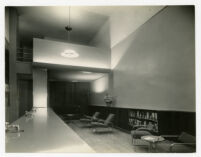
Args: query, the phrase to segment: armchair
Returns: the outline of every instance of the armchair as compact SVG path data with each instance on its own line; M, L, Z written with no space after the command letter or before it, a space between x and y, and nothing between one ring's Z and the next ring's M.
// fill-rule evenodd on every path
M80 121L85 123L89 123L93 121L96 121L100 113L99 112L95 112L93 116L89 116L85 115L84 118L81 118Z
M157 135L157 133L154 128L154 125L151 123L147 124L149 125L137 125L133 127L133 131L132 129L131 132L132 144L136 146L143 146L148 145L148 143L142 142L141 139L142 136L151 135ZM140 141L140 144L138 144L136 143L137 139L140 139L141 143Z
M195 137L185 132L183 132L179 135L162 135L166 140L163 142L159 143L157 147L159 152L169 152L182 153L186 153L195 152L196 150L196 142Z
M115 115L113 114L109 114L107 118L104 120L100 120L96 122L91 122L91 126L93 129L94 134L96 132L106 132L104 131L109 132L113 131L112 130L113 125L112 120L113 120Z

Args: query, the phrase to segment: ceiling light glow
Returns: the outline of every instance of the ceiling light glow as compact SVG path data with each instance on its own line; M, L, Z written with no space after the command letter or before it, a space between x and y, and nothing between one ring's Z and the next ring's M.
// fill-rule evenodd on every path
M80 56L79 55L76 51L69 49L67 50L66 50L63 52L61 54L62 57L72 58L76 58Z
M86 71L82 71L82 73L87 74L91 74L93 72Z

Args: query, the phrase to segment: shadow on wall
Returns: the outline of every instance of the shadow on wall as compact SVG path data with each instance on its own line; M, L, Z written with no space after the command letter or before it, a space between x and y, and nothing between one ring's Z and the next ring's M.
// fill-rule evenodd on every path
M164 9L158 14L153 17L136 31L112 49L113 56L117 53L117 59L121 55L121 59L117 63L116 67L113 69L114 93L118 98L117 107L140 108L162 110L195 111L195 65L194 20L194 6L172 6Z
M110 21L109 18L101 28L100 30L92 40L91 39L90 45L92 45L97 47L110 49L111 45L110 27Z

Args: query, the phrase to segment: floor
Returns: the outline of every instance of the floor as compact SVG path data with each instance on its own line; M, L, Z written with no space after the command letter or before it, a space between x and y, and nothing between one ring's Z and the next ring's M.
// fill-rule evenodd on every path
M112 133L101 133L103 134L97 133L93 133L92 129L88 127L82 127L85 125L78 120L74 120L67 123L85 142L96 152L99 153L144 153L148 152L148 151L147 147L137 146L134 147L131 142L131 138L130 134L122 132L122 131L115 129L114 128Z
M15 130L11 127L6 133L5 137L6 143L6 152L11 153L68 153L94 153L95 151L71 128L67 125L49 108L36 108L36 111L32 112L29 112L29 116L23 116L10 125L19 125L20 131Z

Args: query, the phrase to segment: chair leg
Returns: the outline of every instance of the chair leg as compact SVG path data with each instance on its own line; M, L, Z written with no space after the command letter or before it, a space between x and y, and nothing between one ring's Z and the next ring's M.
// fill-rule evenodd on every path
M132 144L135 145L135 140L132 136Z
M134 150L136 153L136 145L135 140L132 136L132 145L134 146Z

